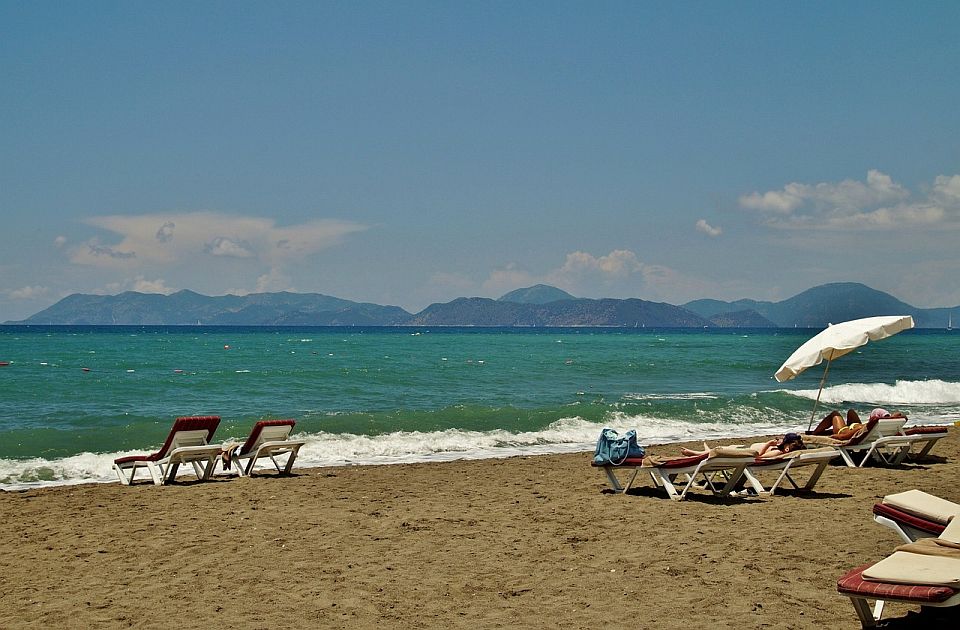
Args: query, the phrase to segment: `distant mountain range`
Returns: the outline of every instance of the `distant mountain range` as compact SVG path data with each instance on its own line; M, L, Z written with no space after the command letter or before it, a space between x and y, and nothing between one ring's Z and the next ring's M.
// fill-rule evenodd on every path
M418 313L410 313L399 307L356 302L320 294L264 293L241 296L205 296L186 289L170 295L127 292L112 296L73 294L27 319L6 324L53 325L185 325L318 326L499 326L522 327L553 326L666 327L822 327L829 323L876 315L912 315L918 327L945 328L954 308L920 309L907 304L890 295L857 283L834 283L815 287L781 302L697 300L679 306L637 299L579 299L558 288L542 285L515 290L496 300L485 298L458 298L450 302L434 304Z

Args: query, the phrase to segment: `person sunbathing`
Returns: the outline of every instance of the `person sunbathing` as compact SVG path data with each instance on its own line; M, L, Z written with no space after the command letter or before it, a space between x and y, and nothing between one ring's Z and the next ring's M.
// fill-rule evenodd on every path
M847 411L846 419L837 411L833 411L823 418L811 433L814 435L828 435L834 439L845 440L849 439L854 435L864 426L855 410L851 408ZM875 408L871 413L869 419L902 418L906 417L903 413L898 411L891 413L882 408Z
M859 430L863 425L857 412L851 408L846 412L846 418L838 411L835 410L826 415L812 432L813 435L829 435L837 439L847 439Z
M796 433L787 433L780 439L774 439L764 442L759 442L751 444L747 449L755 451L758 457L763 458L774 458L800 449L804 449L805 446L800 435ZM681 454L689 456L696 456L703 455L711 450L705 446L705 450L698 451L693 449L681 448Z

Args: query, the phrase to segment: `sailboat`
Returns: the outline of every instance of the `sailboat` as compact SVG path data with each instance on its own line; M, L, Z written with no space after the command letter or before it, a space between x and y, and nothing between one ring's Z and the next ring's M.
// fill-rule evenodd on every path
M953 329L952 324L952 312L948 314L948 319L947 330L951 330Z

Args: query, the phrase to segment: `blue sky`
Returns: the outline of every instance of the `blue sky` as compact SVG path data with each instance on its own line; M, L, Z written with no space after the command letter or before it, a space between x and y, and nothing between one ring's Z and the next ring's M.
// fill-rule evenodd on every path
M859 281L921 307L960 305L960 112L960 3L944 2L367 2L0 2L0 321L23 318L72 293L170 292L185 288L212 295L291 290L401 306L412 311L460 296L494 296L543 281L583 297L635 297L678 304L697 298L780 300L827 281Z

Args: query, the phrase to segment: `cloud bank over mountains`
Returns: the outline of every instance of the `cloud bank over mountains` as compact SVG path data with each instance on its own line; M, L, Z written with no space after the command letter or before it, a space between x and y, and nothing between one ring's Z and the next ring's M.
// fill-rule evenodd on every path
M864 181L847 180L814 184L790 183L778 190L745 194L739 198L739 204L744 209L756 211L764 224L772 228L826 230L866 230L939 229L960 227L960 175L938 175L928 189L915 193L894 181L890 176L878 170L869 170Z

